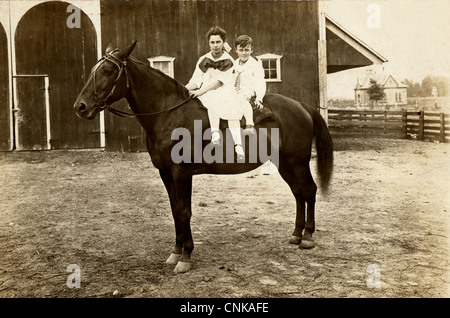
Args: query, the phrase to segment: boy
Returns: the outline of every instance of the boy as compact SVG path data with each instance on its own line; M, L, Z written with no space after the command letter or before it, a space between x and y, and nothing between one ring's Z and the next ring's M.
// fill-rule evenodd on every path
M236 40L235 46L237 54L239 58L234 61L235 86L237 93L249 103L242 103L250 106L251 107L244 107L244 117L246 120L246 128L243 132L252 134L256 133L253 120L253 111L249 102L254 99L255 106L259 109L263 108L262 100L266 92L266 84L264 76L264 70L259 62L255 58L250 55L253 53L253 40L247 35L241 35Z

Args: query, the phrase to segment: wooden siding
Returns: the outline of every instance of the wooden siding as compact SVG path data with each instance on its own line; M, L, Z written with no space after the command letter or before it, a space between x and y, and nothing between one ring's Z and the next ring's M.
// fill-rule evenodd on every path
M11 124L10 111L9 82L9 63L7 45L7 38L5 30L0 23L0 151L6 151L12 149L12 138L10 128Z
M38 75L47 74L49 78L49 97L51 125L51 149L79 148L100 147L99 121L88 121L78 118L73 110L73 104L86 79L97 59L96 48L96 33L89 18L82 12L81 17L81 28L68 28L66 22L69 15L66 11L68 3L62 2L47 2L35 6L24 15L19 23L15 34L16 52L16 74L21 75ZM20 136L21 141L32 136Z
M209 48L205 35L211 26L219 25L227 31L228 42L234 49L234 39L241 34L249 34L254 40L254 55L273 53L282 55L281 63L282 83L268 83L268 92L280 93L315 106L319 106L318 41L319 37L318 6L317 1L163 1L123 0L113 1L101 0L102 22L102 43L104 51L109 42L117 46L129 44L134 40L139 41L133 55L144 62L149 57L161 55L175 57L174 66L175 79L186 85L192 74L198 57L207 52ZM107 113L105 122L106 130L106 145L108 150L120 150L130 148L126 143L139 137L141 133L136 121L125 121L121 118L113 118ZM129 136L117 131L128 131L136 134ZM232 56L237 57L233 49ZM141 140L138 145L144 145Z

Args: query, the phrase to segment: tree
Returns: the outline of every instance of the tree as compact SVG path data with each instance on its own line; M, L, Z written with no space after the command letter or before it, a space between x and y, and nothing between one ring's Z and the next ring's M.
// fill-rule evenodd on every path
M420 84L413 82L413 80L405 79L401 82L404 83L406 86L407 84L407 96L410 97L416 97L420 96Z
M406 79L402 82L409 86L407 90L408 97L428 97L432 96L433 87L436 87L438 96L450 96L450 78L443 76L436 76L428 75L419 83Z
M380 84L378 84L376 80L372 79L370 79L370 85L367 91L368 95L369 95L369 99L375 102L375 104L377 104L379 100L383 99L386 96L383 89Z
M432 77L433 79L434 85L437 89L438 96L449 96L450 90L450 78L443 76L434 76Z
M435 81L433 77L431 76L426 76L422 81L421 87L422 89L422 95L423 97L427 97L432 96L432 89L435 84Z
M419 83L414 83L414 88L413 88L415 93L413 93L415 94L410 96L412 96L419 97L424 96L423 90L421 84Z

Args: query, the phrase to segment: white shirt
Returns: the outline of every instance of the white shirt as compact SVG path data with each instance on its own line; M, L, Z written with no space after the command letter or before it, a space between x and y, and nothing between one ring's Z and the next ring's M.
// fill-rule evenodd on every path
M240 77L240 87L236 88L238 93L243 95L249 100L251 97L256 95L256 100L261 102L266 92L266 82L264 76L264 70L261 64L254 58L250 57L247 62L242 65L239 64L239 59L234 60L234 73L235 81L239 75Z

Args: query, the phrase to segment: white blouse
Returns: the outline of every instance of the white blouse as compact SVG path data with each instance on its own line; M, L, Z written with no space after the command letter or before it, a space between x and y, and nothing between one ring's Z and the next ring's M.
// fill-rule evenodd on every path
M200 65L204 59L208 59L214 62L218 62L221 61L226 62L227 60L233 62L233 58L229 54L225 52L217 60L213 57L211 52L208 53L200 57L197 63L193 74L189 82L195 84L199 88L203 85L207 85L213 80L217 80L221 82L226 86L231 86L234 84L233 79L233 67L229 68L225 71L221 71L217 69L210 67L204 72L200 67Z
M189 82L194 84L199 88L203 85L207 85L213 81L216 80L220 81L223 85L216 89L209 91L198 97L209 112L215 113L220 118L228 120L240 120L243 115L243 102L235 90L233 72L233 58L228 53L224 52L220 58L214 59L211 52L201 56L197 63L193 74Z

